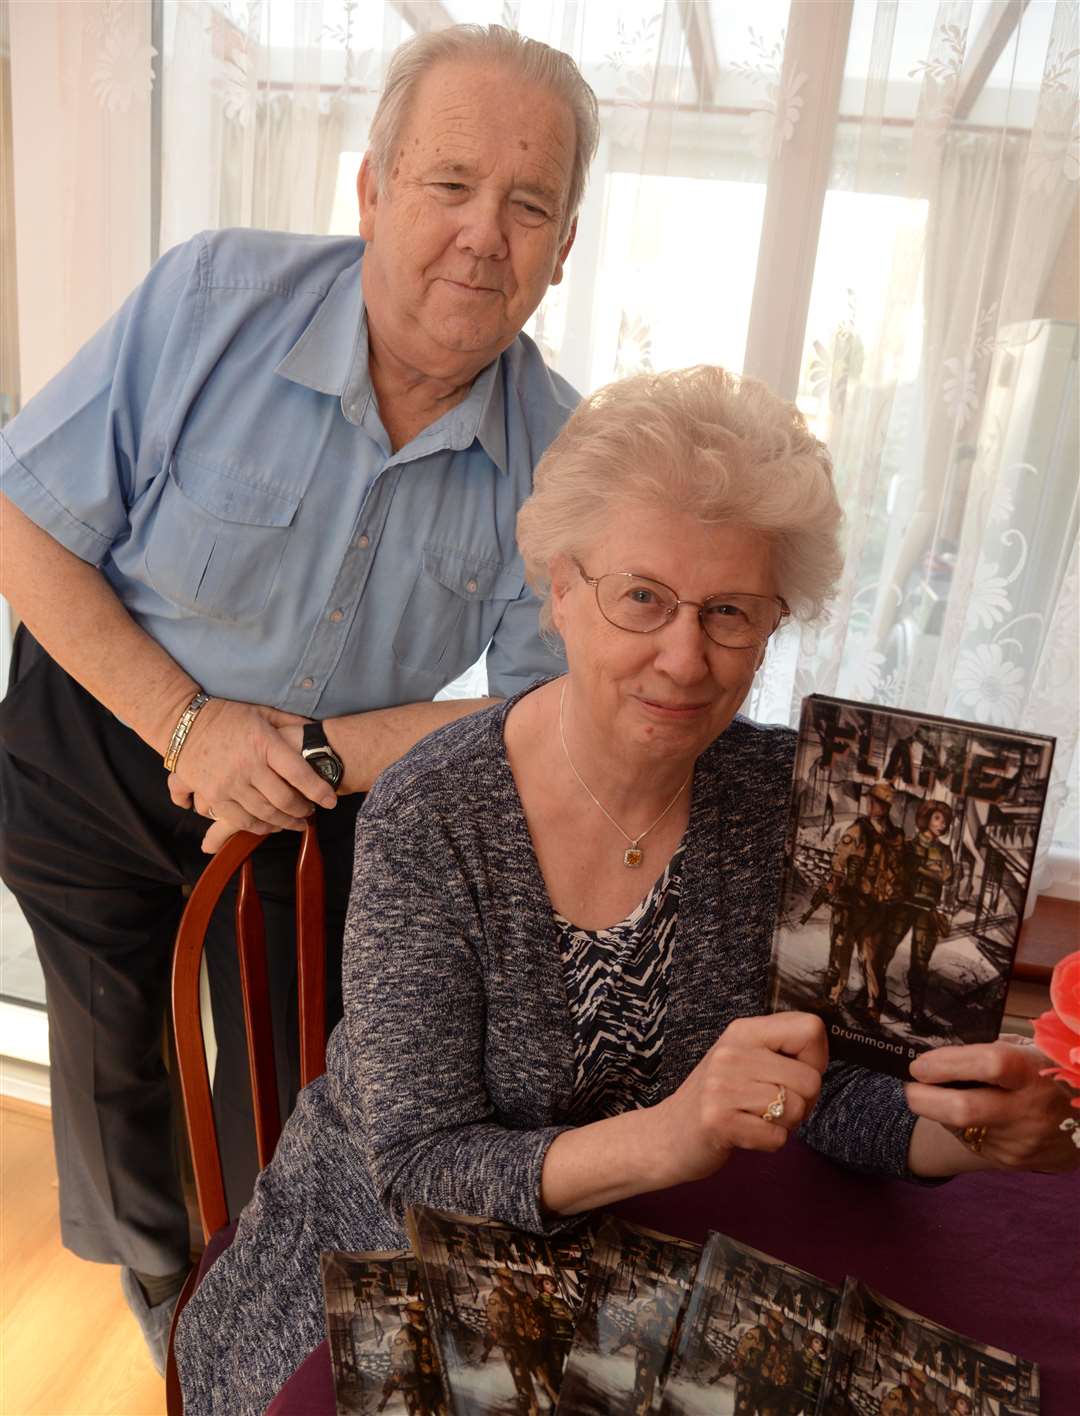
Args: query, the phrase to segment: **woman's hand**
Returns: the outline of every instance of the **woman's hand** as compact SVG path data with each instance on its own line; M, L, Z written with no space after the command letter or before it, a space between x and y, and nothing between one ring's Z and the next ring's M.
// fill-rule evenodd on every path
M652 1107L631 1110L559 1133L549 1147L542 1167L540 1206L548 1213L572 1214L609 1205L626 1198L707 1177L722 1167L735 1147L775 1152L811 1111L817 1099L828 1058L825 1029L820 1019L810 1014L787 1012L769 1016L735 1020L724 1032L677 1091ZM774 1121L763 1115L779 1098L783 1087L783 1109Z
M1062 1120L1078 1114L1070 1106L1068 1089L1039 1073L1052 1063L1027 1039L1005 1034L997 1043L940 1047L921 1055L909 1068L914 1081L905 1084L908 1105L916 1115L943 1128L947 1134L925 1125L916 1128L909 1162L914 1173L940 1176L971 1169L1010 1169L1054 1172L1080 1168L1080 1151L1060 1128ZM959 1140L965 1128L984 1128L977 1150ZM961 1089L941 1085L955 1080L982 1084Z
M828 1059L827 1037L821 1019L808 1013L782 1012L774 1015L735 1020L724 1032L679 1089L653 1109L670 1174L663 1184L677 1184L710 1176L726 1162L733 1148L774 1151L784 1146L789 1133L801 1125L815 1105ZM774 1120L763 1115L784 1088L783 1113Z

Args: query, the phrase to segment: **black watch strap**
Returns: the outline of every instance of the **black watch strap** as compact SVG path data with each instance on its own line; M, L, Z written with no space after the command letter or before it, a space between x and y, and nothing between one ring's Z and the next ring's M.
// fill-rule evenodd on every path
M334 752L326 736L322 721L315 720L304 724L302 748L304 752L321 749L331 752Z
M344 774L344 764L327 739L322 722L315 720L304 725L302 739L302 754L312 767L332 786L337 787Z

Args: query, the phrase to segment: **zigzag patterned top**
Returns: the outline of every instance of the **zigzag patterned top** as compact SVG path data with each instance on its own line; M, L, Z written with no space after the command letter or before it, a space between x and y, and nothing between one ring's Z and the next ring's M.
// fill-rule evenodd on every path
M629 1109L650 1106L661 1099L660 1070L668 992L667 977L678 921L682 861L687 839L685 835L648 895L625 920L599 930L585 930L554 913L574 1035L575 1077L571 1116L583 1120L615 1115Z

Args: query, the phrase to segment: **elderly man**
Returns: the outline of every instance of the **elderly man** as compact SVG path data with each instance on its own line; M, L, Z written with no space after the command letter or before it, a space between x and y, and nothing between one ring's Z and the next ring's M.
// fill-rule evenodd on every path
M189 1254L186 1218L172 1153L168 1083L160 1048L171 947L183 897L204 859L234 829L297 829L317 805L327 868L330 984L339 986L340 937L358 803L378 772L434 727L478 705L430 701L487 647L490 690L504 696L552 669L513 539L516 511L531 489L531 470L577 400L520 332L567 259L597 130L596 101L568 56L500 29L463 26L416 38L395 54L358 180L361 241L236 231L202 235L165 255L120 311L6 430L2 444L5 571L2 589L21 618L11 689L0 711L3 873L31 923L45 974L50 1015L52 1097L64 1242L84 1258L124 1265L124 1289L159 1357ZM219 1054L216 1099L232 1206L247 1198L255 1168L231 926L224 914L207 943ZM280 1017L290 988L292 862L280 835L257 853Z

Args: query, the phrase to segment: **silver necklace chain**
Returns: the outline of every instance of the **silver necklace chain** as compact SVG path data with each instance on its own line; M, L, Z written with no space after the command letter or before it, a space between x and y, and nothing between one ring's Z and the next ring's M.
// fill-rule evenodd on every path
M581 776L570 755L566 742L564 726L565 679L561 686L559 705L559 729L560 741L565 758L575 778L594 804L629 845L623 854L623 864L630 868L639 868L645 858L640 843L655 827L659 825L678 801L693 775L693 766L673 797L651 825L634 837L625 831L598 799Z

